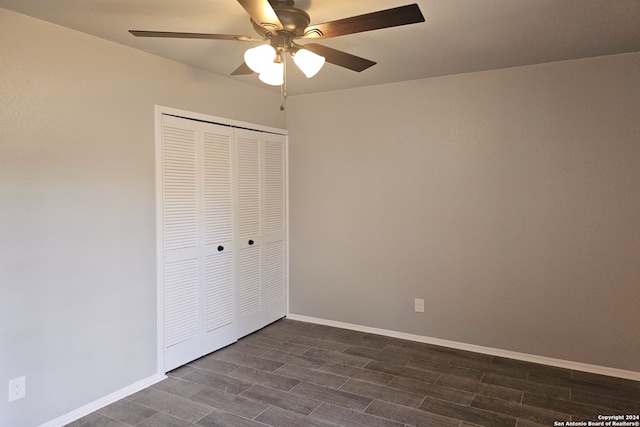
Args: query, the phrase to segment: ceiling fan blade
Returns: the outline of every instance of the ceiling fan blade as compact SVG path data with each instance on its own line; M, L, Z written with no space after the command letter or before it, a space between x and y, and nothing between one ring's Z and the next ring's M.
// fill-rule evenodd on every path
M252 74L255 72L249 68L245 62L243 62L238 68L231 73L231 75L241 75Z
M376 62L372 61L338 50L314 43L309 43L302 46L301 47L324 57L327 62L358 72L360 72L376 64Z
M242 35L214 34L204 33L169 32L159 31L128 30L131 34L137 37L149 37L172 38L206 39L224 40L247 41L262 41L264 40L248 36Z
M284 29L276 13L268 0L237 0L247 12L255 23L270 31L280 30Z
M394 8L370 13L310 26L305 29L303 38L327 38L392 27L422 22L426 21L417 4L403 6Z

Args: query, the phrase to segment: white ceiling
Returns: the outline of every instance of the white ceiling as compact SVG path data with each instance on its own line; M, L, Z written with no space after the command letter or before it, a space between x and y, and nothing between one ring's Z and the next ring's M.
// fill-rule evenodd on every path
M289 67L288 88L290 95L326 91L438 76L629 52L640 51L640 0L369 0L365 1L325 0L297 0L295 5L311 14L311 24L320 23L417 2L427 22L315 41L375 61L378 65L359 73L328 63L313 79L306 79L294 66ZM128 29L187 32L199 32L256 35L242 6L235 0L0 0L1 7L80 31L264 88L257 75L229 76L243 61L243 51L257 43L230 41L154 38L136 38L128 33Z

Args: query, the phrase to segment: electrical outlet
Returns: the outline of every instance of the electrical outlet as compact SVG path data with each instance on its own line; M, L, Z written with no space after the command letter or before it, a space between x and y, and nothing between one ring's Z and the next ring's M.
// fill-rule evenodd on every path
M16 378L9 381L8 394L8 402L10 402L26 397L26 376L21 376L23 377Z
M416 298L415 301L415 312L425 313L424 312L424 299L420 299Z

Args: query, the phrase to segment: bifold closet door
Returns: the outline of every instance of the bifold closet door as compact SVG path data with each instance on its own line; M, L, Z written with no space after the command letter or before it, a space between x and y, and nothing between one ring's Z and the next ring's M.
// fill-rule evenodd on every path
M241 129L236 129L237 193L237 316L238 337L244 336L261 328L285 315L286 258L285 207L285 136Z
M286 315L286 273L287 269L286 226L286 162L285 137L281 135L267 134L264 137L264 184L263 188L264 220L264 258L262 272L264 284L264 300L265 324L268 324Z
M235 284L234 259L235 253L234 230L234 209L232 175L234 158L233 128L206 123L202 123L203 135L203 208L202 206L204 259L203 272L204 277L203 314L203 355L227 345L237 340L235 317Z
M173 369L236 340L234 309L234 274L233 261L234 243L232 167L233 161L233 130L227 127L163 115L161 129L161 146L158 150L161 180L160 244L163 260L160 272L163 291L165 371Z
M242 337L264 326L262 296L262 222L261 189L262 185L261 138L261 132L240 129L236 129L235 136L236 143L237 223L237 266L237 296L238 336Z

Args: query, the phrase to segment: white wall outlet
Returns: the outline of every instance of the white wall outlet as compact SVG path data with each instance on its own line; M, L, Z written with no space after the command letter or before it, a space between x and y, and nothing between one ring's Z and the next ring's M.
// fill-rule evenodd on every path
M424 299L420 299L416 298L415 301L415 312L425 313L424 312Z
M10 402L26 397L26 376L21 376L23 377L16 378L9 381L8 394L8 402Z

